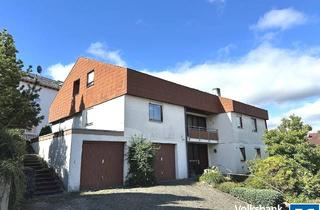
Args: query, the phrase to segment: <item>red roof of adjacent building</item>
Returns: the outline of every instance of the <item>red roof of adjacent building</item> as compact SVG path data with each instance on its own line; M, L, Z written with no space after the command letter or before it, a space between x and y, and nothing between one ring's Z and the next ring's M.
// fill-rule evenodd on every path
M171 82L140 72L131 69L108 64L91 59L85 58L79 58L73 67L53 102L50 108L49 118L49 122L53 122L70 116L85 109L112 99L126 94L174 104L211 113L235 112L244 114L263 119L268 119L268 111L230 99L218 96ZM87 79L87 74L94 69L94 85L90 87L86 87ZM80 84L79 93L73 97L73 83L80 78Z
M318 145L320 145L320 134L318 133L310 133L308 136L309 141L313 144Z

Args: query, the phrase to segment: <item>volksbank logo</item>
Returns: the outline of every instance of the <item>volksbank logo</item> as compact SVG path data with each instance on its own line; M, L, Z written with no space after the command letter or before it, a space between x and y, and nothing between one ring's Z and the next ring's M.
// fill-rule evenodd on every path
M290 203L289 208L285 206L281 205L280 205L276 207L266 207L259 205L261 206L254 206L250 204L251 205L243 206L237 206L236 204L235 209L238 210L320 210L320 204L291 204Z
M320 205L318 204L290 204L290 210L318 210L320 209Z

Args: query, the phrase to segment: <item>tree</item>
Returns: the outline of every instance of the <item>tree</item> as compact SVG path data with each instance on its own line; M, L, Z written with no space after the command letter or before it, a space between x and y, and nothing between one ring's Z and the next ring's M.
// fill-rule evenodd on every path
M37 86L37 79L35 80L35 84L26 86L19 86L22 77L27 76L28 72L32 71L32 66L29 66L26 71L23 71L23 62L16 57L17 52L13 38L5 29L0 34L0 117L0 177L6 181L11 183L10 197L9 204L9 209L18 209L23 196L24 188L24 175L22 171L22 158L25 151L25 140L22 135L24 129L30 129L34 126L38 125L43 118L43 116L39 116L40 111L40 107L37 101L40 89ZM40 67L37 68L38 73L42 72Z
M264 136L264 141L267 146L267 151L270 156L278 155L283 156L287 158L293 159L303 166L307 168L315 175L320 169L320 149L314 145L309 143L307 137L308 132L312 130L311 126L303 123L300 117L292 115L287 118L282 119L281 123L277 129L271 130L267 132Z
M25 73L32 71L32 65L25 71L23 71L23 62L15 56L17 52L13 38L5 29L0 34L0 107L0 129L10 128L29 129L37 125L43 118L43 116L39 116L40 111L40 107L36 100L39 96L39 88L37 88L37 82L33 85L18 87L22 77L28 75ZM37 72L41 71L41 67L37 67Z
M247 185L256 188L276 188L289 195L300 196L304 196L308 198L315 198L320 196L320 148L308 142L307 135L311 128L311 126L303 123L300 117L292 115L287 118L282 119L281 124L276 128L265 133L264 137L264 141L267 146L268 158L261 160L256 160L249 162L249 167L253 176L247 180Z

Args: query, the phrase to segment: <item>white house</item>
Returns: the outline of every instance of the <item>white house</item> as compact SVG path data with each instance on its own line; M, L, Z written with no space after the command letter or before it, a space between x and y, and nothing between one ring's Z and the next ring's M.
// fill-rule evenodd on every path
M27 76L22 78L20 82L19 86L23 86L27 87L29 85L33 85L35 82L37 77L38 83L38 87L42 88L39 92L39 97L38 102L40 105L41 110L40 115L44 116L44 118L40 124L32 129L33 130L26 130L24 135L28 139L30 139L38 137L42 127L48 125L49 109L53 101L61 86L61 82L57 81L38 75L29 72Z
M131 138L135 135L141 135L160 146L155 163L155 175L159 181L185 178L202 173L204 169L210 166L218 166L223 172L234 173L247 173L245 161L266 156L262 136L266 129L267 111L250 105L180 85L130 69L103 63L85 58L79 58L64 83L50 107L49 119L54 133L40 137L38 142L32 143L35 149L57 172L61 177L68 191L76 191L85 189L110 187L123 184L127 176L128 166L126 159L126 154Z

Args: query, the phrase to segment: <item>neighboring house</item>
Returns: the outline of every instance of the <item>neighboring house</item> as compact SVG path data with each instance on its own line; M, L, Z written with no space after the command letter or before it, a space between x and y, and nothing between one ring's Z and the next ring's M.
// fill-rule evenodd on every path
M44 118L40 124L32 129L33 130L26 130L24 136L25 134L26 139L32 139L38 137L39 134L42 127L46 125L48 125L49 109L53 101L61 86L62 82L57 81L46 78L42 76L31 73L28 73L28 76L22 78L20 84L20 86L24 85L26 87L29 85L33 85L35 82L37 77L38 81L38 85L41 89L39 93L39 97L38 102L40 105L41 110L40 115L44 116Z
M320 145L320 133L309 133L308 136L309 142L316 145Z
M267 130L266 122L269 113L263 109L180 85L127 68L120 67L85 58L79 58L66 79L50 108L49 121L52 125L53 134L42 136L33 145L35 149L56 171L61 177L68 191L76 191L84 189L110 187L123 184L127 176L128 166L126 155L131 138L135 135L141 135L160 146L155 162L155 174L158 181L187 178L202 173L205 168L212 166L218 166L223 172L240 173L247 173L246 160L265 157L265 146L262 141L262 135Z

